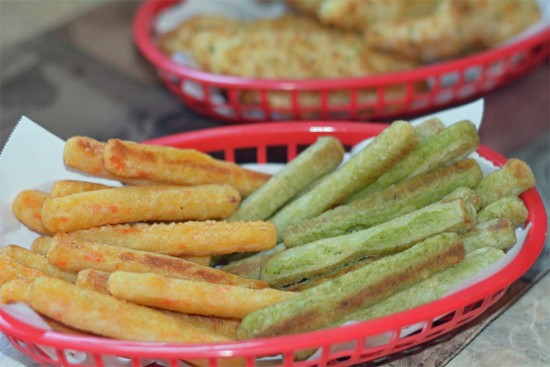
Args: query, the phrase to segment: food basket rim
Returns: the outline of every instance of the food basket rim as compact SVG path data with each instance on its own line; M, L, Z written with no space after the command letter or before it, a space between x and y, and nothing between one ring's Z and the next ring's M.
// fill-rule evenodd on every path
M63 348L92 352L99 351L113 353L130 352L136 357L158 354L164 357L175 357L183 353L189 357L197 356L222 357L230 356L265 355L291 349L295 350L310 347L313 342L328 345L379 335L389 332L399 332L404 327L445 315L505 289L524 274L534 263L543 249L547 228L547 218L543 202L535 187L525 192L520 196L529 210L528 222L531 226L522 249L507 266L487 278L453 294L421 306L380 318L333 328L298 334L220 343L199 344L179 343L161 343L107 339L102 337L76 336L53 331L40 329L16 319L0 307L0 331L28 342ZM180 142L190 143L214 136L232 136L244 142L247 137L257 137L267 133L278 134L289 136L298 132L308 132L313 136L343 133L363 134L362 139L375 135L385 128L388 124L335 121L297 121L293 122L263 123L216 127L174 134L146 141L146 143L168 145ZM485 146L480 145L478 151L481 156L501 167L506 161L505 157ZM312 127L325 127L325 129L312 129ZM257 139L250 142L258 145ZM219 140L220 147L224 144Z
M186 0L144 0L137 10L133 23L133 34L136 45L145 57L156 67L174 75L192 80L207 82L216 86L289 90L318 90L340 88L360 87L365 88L407 83L435 75L466 69L470 66L474 66L492 61L517 50L521 50L529 45L535 45L546 39L550 42L550 26L546 26L521 40L470 55L419 67L410 70L387 73L372 76L335 78L297 79L282 79L252 78L218 74L205 71L177 63L159 50L154 41L152 25L159 12L171 5L179 3Z

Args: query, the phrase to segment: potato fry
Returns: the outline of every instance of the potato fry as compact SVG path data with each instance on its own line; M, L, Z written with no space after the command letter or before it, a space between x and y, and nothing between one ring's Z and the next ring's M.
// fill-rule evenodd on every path
M37 190L24 190L17 195L12 204L12 210L14 215L20 222L31 230L41 234L51 234L51 231L44 227L41 218L41 212L44 201L50 197L48 193Z
M334 170L343 159L344 148L338 139L331 137L321 137L287 164L268 181L252 194L243 200L236 212L232 214L229 220L264 220L268 218L303 189L320 177Z
M493 219L504 218L510 219L514 227L517 227L526 221L528 217L528 210L523 201L516 196L510 195L501 198L489 204L479 211L477 219L478 223L491 220Z
M46 255L51 243L51 236L41 236L39 237L38 237L34 240L33 241L31 245L31 251L38 254L42 255Z
M88 191L99 190L110 188L114 188L114 186L106 185L102 184L76 180L59 180L54 182L50 191L50 196L55 197L65 196L76 193Z
M499 218L479 223L471 230L462 236L466 252L468 253L480 248L487 247L492 247L504 250L507 250L513 246L517 241L517 239L513 224L509 219L503 218Z
M325 238L299 246L290 248L268 258L263 264L261 271L261 279L269 283L272 287L283 288L289 285L336 270L346 264L351 264L367 257L378 257L393 254L404 250L418 242L442 232L452 232L463 233L473 228L475 221L475 209L461 200L448 203L435 203L394 219L367 229L335 237Z
M327 211L320 215L297 224L289 226L282 236L286 247L295 247L324 238L339 236L374 226L421 208L435 202L459 187L475 187L482 178L482 170L474 159L466 159L449 166L439 167L431 171L393 185L354 201Z
M167 221L190 220L222 219L232 214L239 204L240 196L236 190L227 185L205 185L191 187L169 186L131 186L100 190L83 192L61 197L50 198L45 201L42 207L42 221L45 227L52 232L69 232L109 224L116 224L143 221Z
M476 193L480 196L482 208L495 201L503 197L511 195L517 196L529 189L535 186L536 182L535 176L528 165L524 162L515 158L510 158L503 167L486 175L479 184L475 188Z
M257 252L269 249L276 245L277 235L274 225L266 221L244 222L189 221L182 223L136 224L104 226L71 232L71 236L79 238L133 249L177 256L203 256L227 254L238 252Z
M184 313L233 318L241 318L254 311L271 305L294 296L294 293L281 291L269 288L259 289L254 289L243 287L169 278L150 273L136 273L117 271L110 274L108 285L109 292L114 296L137 304Z
M396 183L429 171L441 165L457 161L462 159L477 148L479 144L479 137L475 125L469 121L465 120L453 124L439 133L434 135L418 144L415 149L402 160L382 174L375 182L366 186L351 198L352 201L360 198Z
M430 238L400 253L385 257L366 266L299 293L288 299L254 312L243 318L238 330L238 338L243 339L291 334L310 331L329 326L349 313L376 303L410 285L427 278L431 275L461 261L464 256L464 248L459 236L454 233L444 233Z
M285 206L270 219L275 225L280 235L291 225L316 216L336 205L341 204L351 195L362 187L374 181L388 169L410 152L417 145L416 134L412 125L402 121L398 121L393 123L376 137L371 143L335 171L324 178L320 183L291 203Z
M205 281L221 284L238 285L254 288L264 288L268 285L264 281L242 278L217 269L199 265L194 263L170 256L135 250L78 239L63 233L58 233L53 238L52 244L47 255L48 260L53 264L62 268L77 272L84 269L94 269L109 272L113 272L118 270L143 273L148 272L174 278Z
M248 196L266 182L271 176L267 174L251 171L233 163L216 159L206 154L193 149L181 149L172 147L143 144L111 138L107 143L103 154L105 169L114 175L136 179L142 179L174 185L191 186L209 184L228 184L236 188L243 197Z
M47 275L61 279L69 282L74 283L76 279L76 273L62 269L50 263L45 256L33 252L25 248L15 245L9 245L0 249L0 253L1 253L11 258L22 265L39 271Z
M140 180L135 180L114 175L105 170L103 160L103 155L106 144L89 137L79 136L74 136L67 140L64 147L63 158L64 164L69 168L88 175L110 179L134 185L142 185L159 184L150 181Z
M227 337L210 332L164 314L158 311L119 300L111 296L83 288L56 278L46 276L33 280L30 286L28 304L36 311L73 328L87 331L95 334L119 339L160 342L172 342L203 343L229 341Z

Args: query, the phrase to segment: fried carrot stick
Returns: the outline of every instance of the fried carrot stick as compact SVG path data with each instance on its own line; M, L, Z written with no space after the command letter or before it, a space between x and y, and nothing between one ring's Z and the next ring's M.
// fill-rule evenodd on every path
M102 184L76 180L59 180L54 182L50 191L50 195L53 197L65 196L68 195L81 192L112 188L115 186L106 185Z
M40 234L51 234L51 231L44 227L41 218L41 212L44 201L50 197L49 193L37 190L25 190L18 193L12 203L12 210L15 217L23 224L30 229Z
M203 185L191 187L171 186L130 186L76 193L71 195L46 199L42 207L42 221L45 227L52 232L69 232L109 224L116 224L143 221L167 221L221 219L231 215L239 204L240 196L236 190L227 185Z
M196 281L169 278L150 273L137 273L117 271L110 274L108 284L109 292L114 296L137 304L184 313L233 318L241 318L254 311L271 305L294 296L294 293L276 290L270 288L258 289Z
M113 272L119 270L142 273L149 272L169 277L184 279L206 281L221 284L239 285L254 288L263 288L267 286L265 282L257 280L244 278L213 268L196 264L176 257L148 252L140 251L78 239L63 233L58 233L54 237L47 255L48 260L53 264L62 268L77 272L84 269L94 269L109 272Z
M179 342L198 343L228 341L229 338L189 324L158 311L123 301L102 293L80 287L52 277L45 276L32 281L25 300L37 312L72 327L99 335L120 339L162 342ZM11 285L7 283L3 288Z
M189 186L209 184L228 184L236 188L244 198L248 196L266 182L271 176L267 174L251 171L233 163L216 159L207 154L191 149L181 149L172 147L143 144L115 139L109 139L105 147L104 154L104 164L107 171L115 175L135 179L142 179L174 185L180 185Z
M235 252L257 252L269 249L276 245L277 235L274 225L266 221L243 222L189 221L184 223L156 224L145 224L145 223L104 226L71 232L71 236L79 238L133 249L177 256L202 256L228 254Z

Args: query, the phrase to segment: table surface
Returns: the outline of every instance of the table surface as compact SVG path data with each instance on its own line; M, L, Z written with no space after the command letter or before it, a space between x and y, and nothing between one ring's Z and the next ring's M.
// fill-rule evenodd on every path
M4 145L13 127L21 115L27 115L63 139L76 135L86 135L102 140L113 137L137 141L179 132L224 125L218 121L200 115L182 104L161 86L152 69L133 46L130 24L138 3L134 1L115 1L104 3L50 31L3 49L0 60L0 146ZM543 253L533 268L512 286L506 296L486 314L452 334L445 343L424 346L416 354L393 356L379 363L390 366L420 365L457 367L464 366L550 366L550 251L546 245ZM546 62L523 78L486 96L486 109L480 136L483 144L507 156L523 159L532 167L537 179L537 187L547 206L550 197L550 62ZM35 366L34 362L12 348L3 335L0 339L0 366ZM34 10L40 15L40 6Z

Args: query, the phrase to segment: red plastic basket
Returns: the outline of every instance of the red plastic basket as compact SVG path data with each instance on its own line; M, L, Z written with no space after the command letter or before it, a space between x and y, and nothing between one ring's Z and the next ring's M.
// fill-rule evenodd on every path
M175 0L148 0L138 9L133 26L135 42L143 54L154 66L165 85L186 104L198 112L225 122L275 121L280 120L379 120L418 114L432 111L477 98L520 77L545 60L550 53L550 26L523 40L506 46L454 60L423 67L410 71L373 76L336 79L280 80L255 79L213 74L177 64L158 49L155 43L154 22L160 12L179 2ZM273 104L269 93L283 94L288 101L284 106ZM347 93L348 98L332 105L330 96L339 93ZM315 93L315 102L303 102L302 97ZM255 94L255 103L243 101L251 92Z
M277 355L279 359L272 365L289 366L347 366L380 358L439 337L476 318L502 297L510 285L529 269L542 251L547 229L547 220L542 200L534 188L520 195L529 210L528 222L531 228L523 247L509 265L490 277L452 295L416 308L371 321L308 333L295 335L242 341L220 344L167 344L111 340L97 337L74 336L35 328L16 319L0 309L0 329L15 347L41 364L73 366L113 366L113 361L107 358L117 357L120 365L143 366L154 360L166 366L177 366L179 360L203 358L212 366L224 365L230 357L243 357L247 366L261 365L261 357ZM252 153L254 162L269 163L274 149L280 159L281 150L288 160L294 158L304 146L312 144L321 135L331 135L337 137L348 147L380 132L388 125L382 124L346 122L301 122L297 121L220 127L174 135L147 141L152 144L194 148L217 155L223 155L226 160L238 161L243 151L249 160ZM294 361L295 352L312 348L320 348L321 352L317 359L305 361ZM477 152L500 167L507 159L482 145ZM87 363L70 363L69 356L76 352L88 353ZM415 333L409 333L411 325L419 325ZM375 345L364 343L373 341L375 337L379 340ZM340 350L336 347L344 345L348 346ZM45 346L51 353L44 353Z

